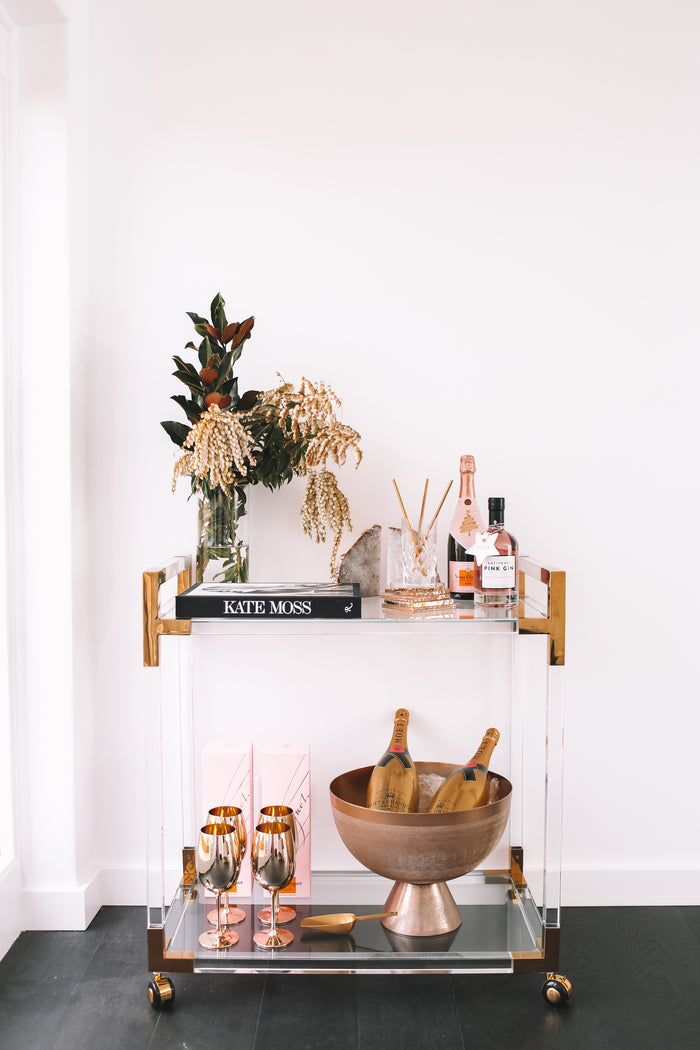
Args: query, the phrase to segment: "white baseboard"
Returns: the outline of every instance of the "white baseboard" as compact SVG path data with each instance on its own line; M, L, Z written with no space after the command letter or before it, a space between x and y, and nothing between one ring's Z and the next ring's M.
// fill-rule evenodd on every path
M70 890L39 890L23 889L20 894L23 930L83 930L87 928L101 907L108 905L128 906L133 905L146 905L146 875L144 869L105 869L95 872L87 882Z
M146 907L147 882L145 868L124 868L122 869L103 869L101 873L101 906L141 906Z
M23 930L85 930L101 907L101 874L98 870L87 882L70 888L52 889L22 889L20 893L21 911Z
M700 888L700 867L677 869L565 869L562 873L562 904L569 907L594 906L609 907L632 906L680 906L697 905Z

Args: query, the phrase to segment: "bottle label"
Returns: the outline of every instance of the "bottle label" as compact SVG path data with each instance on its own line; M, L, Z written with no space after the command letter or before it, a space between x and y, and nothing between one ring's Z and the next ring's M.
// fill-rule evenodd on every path
M515 588L516 584L515 561L515 554L495 557L490 557L486 559L481 567L481 581L483 589Z
M451 561L449 564L449 581L448 586L450 591L455 592L474 592L474 562L459 562Z
M475 532L483 530L483 523L481 513L475 501L470 499L459 499L449 529L453 538L465 548L470 546L474 541Z
M477 772L486 775L488 771L486 766L482 764L472 760L465 765L461 770L462 776L465 781L475 781Z
M406 768L412 768L413 764L409 754L404 748L397 750L391 747L378 762L377 766L382 767L386 766L390 761L397 760Z

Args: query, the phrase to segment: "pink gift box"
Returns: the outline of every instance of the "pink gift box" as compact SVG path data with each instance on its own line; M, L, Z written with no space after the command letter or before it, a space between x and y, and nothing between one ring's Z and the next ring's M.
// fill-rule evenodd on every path
M207 741L203 749L202 760L203 807L202 824L207 823L207 809L223 805L238 806L242 811L247 835L248 845L236 885L230 892L243 897L252 897L253 878L250 860L250 844L254 827L253 784L253 754L251 742L220 741Z
M291 898L308 898L311 893L310 787L310 755L308 743L271 743L264 746L261 757L262 772L260 806L277 805L288 805L293 809L298 827L295 876L289 886L280 892Z

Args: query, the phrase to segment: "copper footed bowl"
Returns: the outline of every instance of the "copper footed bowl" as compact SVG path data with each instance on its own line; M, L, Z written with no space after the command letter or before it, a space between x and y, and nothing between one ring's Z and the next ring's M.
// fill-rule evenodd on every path
M398 813L368 809L365 805L366 790L373 767L368 766L342 774L331 781L330 790L332 811L337 830L345 846L358 861L375 874L394 880L395 884L385 904L385 910L397 910L398 915L381 921L388 930L408 936L435 936L456 929L461 923L461 916L446 883L477 868L493 850L501 839L509 817L512 787L507 779L495 773L488 773L490 802L473 810L437 815L424 812L436 788L437 778L444 779L460 767L455 764L416 762L421 791L418 813Z

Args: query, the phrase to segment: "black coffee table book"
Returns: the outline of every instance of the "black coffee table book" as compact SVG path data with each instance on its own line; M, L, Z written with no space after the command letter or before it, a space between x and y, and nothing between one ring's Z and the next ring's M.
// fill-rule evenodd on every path
M205 582L196 584L178 595L175 600L176 619L355 619L361 617L360 584L308 583L227 583Z

